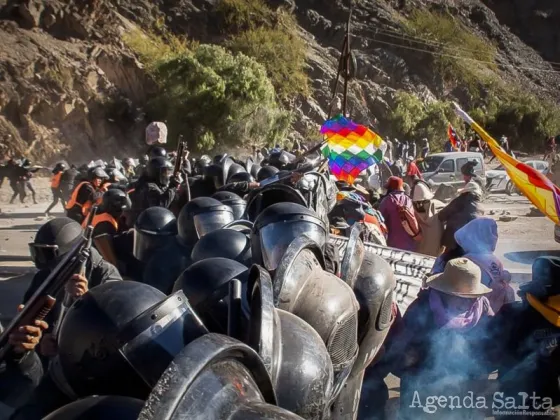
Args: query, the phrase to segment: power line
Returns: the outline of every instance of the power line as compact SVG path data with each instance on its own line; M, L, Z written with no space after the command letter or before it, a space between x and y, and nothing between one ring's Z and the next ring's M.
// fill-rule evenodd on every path
M378 33L384 36L391 38L406 40L420 44L425 44L423 45L430 46L448 48L448 49L452 48L457 51L462 51L473 54L478 51L467 48L461 47L449 47L449 45L443 42L420 37L407 34L390 27L377 27L374 29L370 29L369 32L373 32L374 36ZM547 64L551 65L552 67L556 66L560 67L560 62L556 62L548 61L543 59L542 61ZM367 37L356 35L357 37L366 38L367 40Z
M426 53L435 56L439 56L453 58L461 60L465 60L479 63L484 64L493 65L497 65L503 67L507 67L522 70L532 71L536 71L544 73L549 73L560 74L560 70L548 69L534 68L536 67L519 66L508 64L499 63L492 61L479 60L474 58L461 56L452 54L441 53L429 50L417 48L409 46L397 44L372 38L359 35L354 35L355 37L365 39L382 44L388 45L409 50Z

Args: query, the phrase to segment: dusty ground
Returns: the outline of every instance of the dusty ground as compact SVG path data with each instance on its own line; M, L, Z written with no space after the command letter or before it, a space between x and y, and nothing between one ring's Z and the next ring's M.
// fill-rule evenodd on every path
M51 199L48 179L34 179L39 205L28 204L7 204L11 195L9 185L4 184L0 191L0 322L7 322L14 314L17 306L32 277L34 270L28 256L27 244L32 240L37 229L44 221L44 212ZM505 266L514 274L513 279L515 286L529 279L531 264L536 256L548 254L560 255L560 245L555 242L553 236L554 224L545 217L527 217L532 206L525 197L515 196L510 197L503 194L492 194L484 204L488 216L497 218L499 227L499 239L498 252ZM398 378L390 377L387 382L391 391L392 402L389 409L393 414L396 409L399 383ZM508 221L499 221L502 216L509 216L516 220ZM62 214L62 205L53 210Z

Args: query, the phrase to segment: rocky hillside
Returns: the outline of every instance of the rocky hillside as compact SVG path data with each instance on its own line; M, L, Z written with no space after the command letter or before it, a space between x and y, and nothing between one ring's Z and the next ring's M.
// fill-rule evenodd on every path
M144 127L155 117L148 103L161 87L156 84L137 54L123 38L128 33L140 29L148 32L163 25L166 31L201 43L224 44L229 38L228 26L219 12L221 0L0 0L0 154L26 153L36 160L48 163L63 156L78 162L94 157L127 156L142 147ZM546 102L545 109L560 100L560 63L560 45L560 34L557 29L560 13L560 2L552 0L357 0L352 17L352 45L356 63L355 76L350 83L349 110L354 119L375 126L384 135L421 134L429 124L430 110L426 119L410 122L403 98L421 105L443 103L439 118L446 118L445 100L457 99L483 114L497 106L493 96L507 102L506 88L516 87L509 95L530 94ZM295 16L295 30L306 46L305 68L310 88L307 94L281 99L282 106L295 113L290 138L309 138L327 115L346 21L349 10L347 0L268 0L266 10L281 8ZM446 15L446 24L457 35L450 39L429 19ZM497 117L492 122L503 125L503 115L517 114L518 110L495 111ZM550 118L546 116L543 131L550 130ZM236 0L253 4L258 0Z

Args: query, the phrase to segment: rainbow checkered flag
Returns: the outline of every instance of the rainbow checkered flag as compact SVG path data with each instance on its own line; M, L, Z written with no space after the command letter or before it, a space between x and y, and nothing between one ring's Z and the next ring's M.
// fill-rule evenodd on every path
M372 165L377 164L383 161L383 157L386 150L386 144L380 136L365 126L357 124L341 115L339 115L325 122L321 128L321 132L325 137L326 143L321 149L322 153L328 160L328 165L331 172L338 180L353 184L356 178L365 170Z

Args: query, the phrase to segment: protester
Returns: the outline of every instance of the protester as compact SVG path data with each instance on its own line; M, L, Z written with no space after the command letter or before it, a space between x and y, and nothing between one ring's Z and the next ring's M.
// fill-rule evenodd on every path
M466 184L464 188L458 190L459 195L454 199L443 209L438 213L438 217L441 222L445 223L445 229L442 238L442 244L446 249L453 250L457 245L455 238L455 232L472 220L484 214L481 205L482 191L479 185L475 181L471 181Z
M488 326L487 349L486 360L492 368L498 370L498 379L503 398L514 398L518 408L520 393L538 397L536 400L527 399L523 409L539 418L556 418L550 409L560 404L560 348L557 343L560 332L560 257L538 257L532 264L532 281L520 287L519 295L522 301L504 305ZM548 411L548 417L544 416Z
M403 325L402 330L391 347L392 372L401 378L400 414L399 418L408 419L423 418L422 408L414 408L413 400L417 394L424 400L428 395L457 395L466 381L475 379L487 374L486 367L478 362L483 354L484 330L493 312L486 296L490 293L491 289L482 284L482 275L479 267L467 258L460 258L449 261L443 273L434 275L427 280L427 289L422 290L415 301L409 306L403 317Z
M436 257L440 255L441 251L441 240L443 232L443 224L439 219L437 214L444 206L444 204L434 199L434 195L426 183L420 181L413 187L412 194L412 199L417 220L421 231L422 239L417 245L416 252Z
M494 255L498 239L498 228L495 219L481 217L474 219L455 232L455 239L457 243L465 252L465 257L469 259L479 266L482 272L482 280L483 284L492 289L492 292L487 296L494 312L497 313L504 304L510 303L515 301L515 292L509 284L511 277L508 271L504 269L502 262Z
M414 214L414 210L411 199L404 193L403 179L393 176L389 178L385 187L388 193L383 199L380 204L379 210L384 218L388 231L387 245L391 247L398 248L403 250L414 251L417 245L416 241L407 230L403 226L403 222L407 223L408 219L403 221L402 212L412 216L410 218L415 220Z

